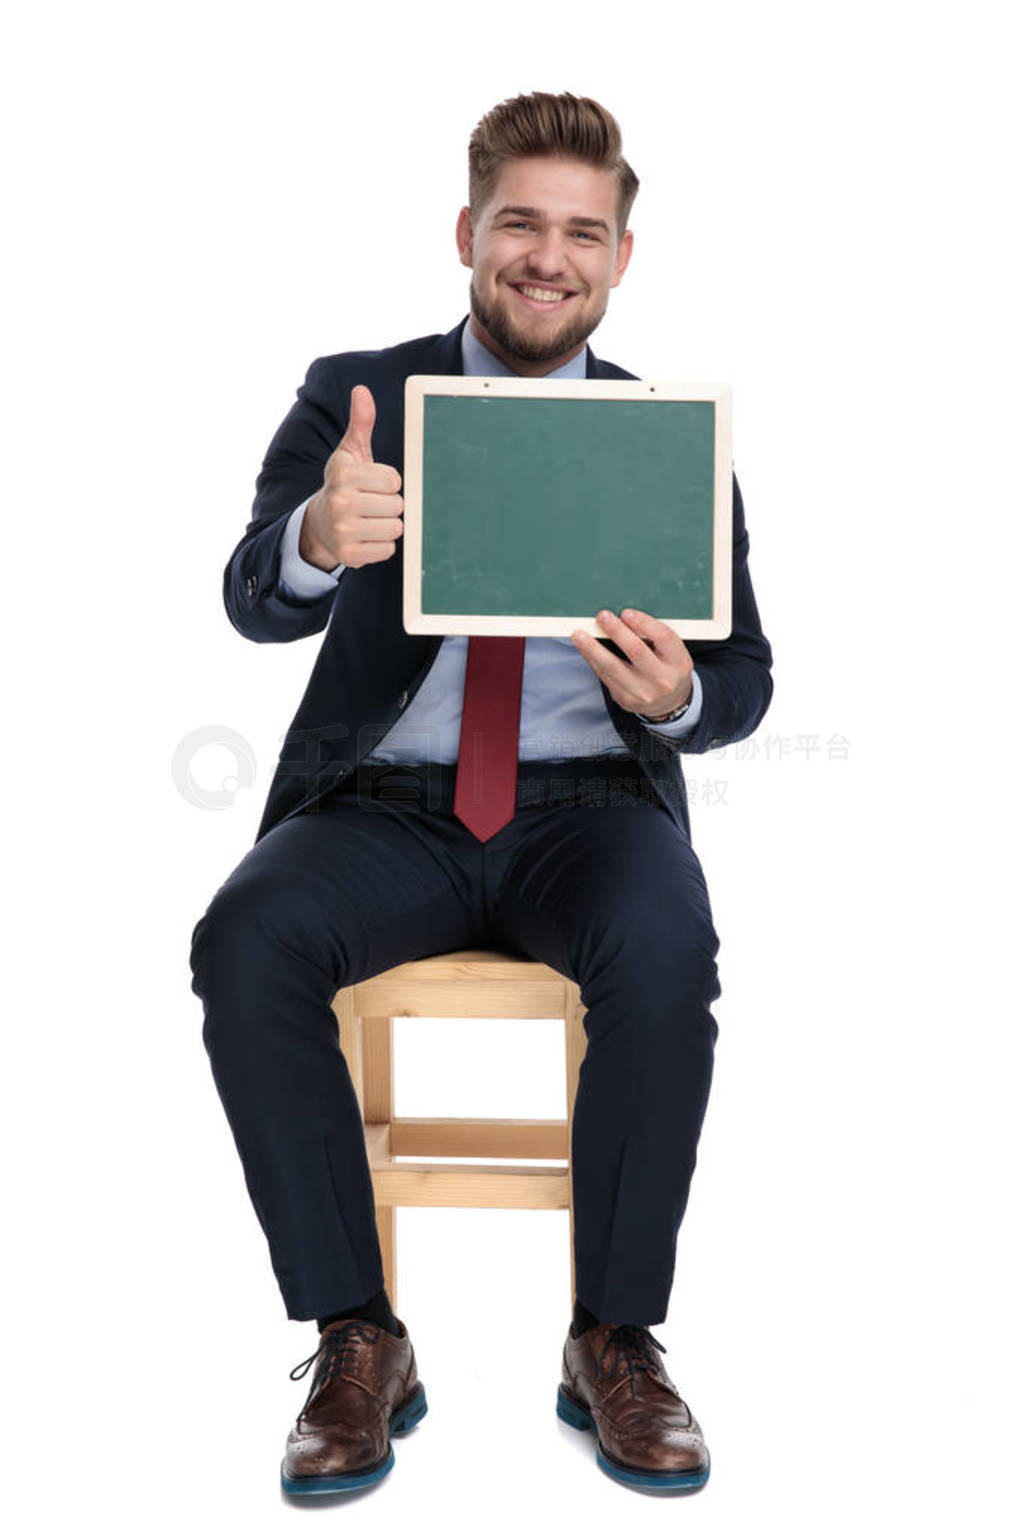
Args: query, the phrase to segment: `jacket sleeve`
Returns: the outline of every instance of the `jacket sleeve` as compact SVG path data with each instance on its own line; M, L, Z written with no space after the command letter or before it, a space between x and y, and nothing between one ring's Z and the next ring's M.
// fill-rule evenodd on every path
M733 479L733 563L732 630L727 638L720 640L694 640L685 642L699 671L702 688L701 710L696 726L679 741L678 750L684 754L695 754L743 739L753 733L767 711L773 692L771 647L762 630L748 566L749 541L741 492L734 474Z
M280 586L281 545L288 520L297 507L322 486L324 465L343 435L347 424L347 407L340 404L346 398L327 359L318 358L310 366L296 400L270 443L257 481L251 519L225 567L223 586L224 604L231 623L244 637L259 642L285 642L313 635L326 627L340 581L313 601L293 599Z

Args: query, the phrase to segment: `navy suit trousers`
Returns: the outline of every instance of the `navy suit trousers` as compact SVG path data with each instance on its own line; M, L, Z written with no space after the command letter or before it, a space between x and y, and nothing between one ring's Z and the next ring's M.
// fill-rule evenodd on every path
M336 990L418 957L471 947L504 947L544 962L580 985L587 1043L574 1110L572 1152L577 1297L599 1320L653 1325L666 1319L676 1251L711 1081L717 1026L709 1007L721 994L716 964L718 944L700 861L632 758L521 763L514 820L483 844L452 815L455 765L364 765L312 811L283 820L261 837L215 894L192 933L192 987L204 1004L203 1038L289 1318L311 1320L360 1304L385 1285L360 1113L330 1004Z

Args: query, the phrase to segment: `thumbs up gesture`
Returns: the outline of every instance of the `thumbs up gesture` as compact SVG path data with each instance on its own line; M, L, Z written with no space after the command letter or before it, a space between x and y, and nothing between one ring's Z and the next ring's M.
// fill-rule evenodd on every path
M372 437L376 414L373 396L367 387L359 384L352 389L349 421L344 435L326 463L323 486L307 505L300 533L299 552L304 560L325 570L332 570L340 563L356 568L387 559L396 551L396 541L404 531L402 520L401 476L394 467L373 462Z

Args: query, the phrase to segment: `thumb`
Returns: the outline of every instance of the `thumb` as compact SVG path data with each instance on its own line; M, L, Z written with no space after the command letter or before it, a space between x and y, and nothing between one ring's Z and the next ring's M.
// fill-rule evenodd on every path
M355 462L372 462L373 458L371 442L375 419L375 404L372 394L366 386L358 385L352 389L349 420L346 431L338 446L338 451L344 450Z

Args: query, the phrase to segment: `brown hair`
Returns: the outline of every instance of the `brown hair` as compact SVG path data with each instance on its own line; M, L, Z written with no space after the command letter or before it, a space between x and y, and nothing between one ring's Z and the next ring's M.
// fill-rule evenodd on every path
M536 92L503 101L486 114L474 130L469 141L469 207L474 220L491 197L502 164L517 158L563 155L615 173L618 186L618 237L623 235L640 181L621 154L621 132L613 115L592 98Z

